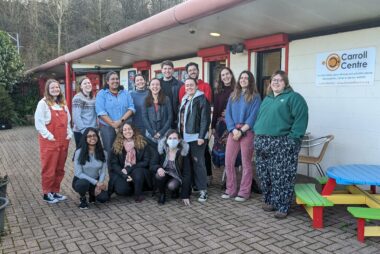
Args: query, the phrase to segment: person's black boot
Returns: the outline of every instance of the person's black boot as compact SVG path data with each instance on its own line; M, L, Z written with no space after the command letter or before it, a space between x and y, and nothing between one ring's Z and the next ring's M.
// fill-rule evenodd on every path
M163 192L162 195L161 193L158 200L158 204L160 205L164 205L166 201L166 196Z
M79 208L83 210L89 209L88 208L88 204L86 198L86 196L82 196L81 198L80 196L80 203Z

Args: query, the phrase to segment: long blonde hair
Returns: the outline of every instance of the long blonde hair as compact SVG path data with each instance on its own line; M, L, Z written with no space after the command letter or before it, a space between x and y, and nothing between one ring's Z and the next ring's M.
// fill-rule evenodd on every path
M60 86L59 82L57 80L53 79L48 79L46 82L45 86L44 95L46 102L49 106L53 106L56 103L61 106L65 106L66 104L66 102L60 87L60 92L55 101L54 98L49 92L49 86L54 83L56 83Z
M116 154L121 154L124 146L124 139L125 139L123 135L123 128L125 125L129 125L132 129L133 131L133 135L132 140L133 138L134 145L137 150L139 150L143 149L146 145L147 143L143 136L141 135L139 130L134 126L128 123L125 123L119 130L113 144L113 150L115 153Z
M247 71L242 71L239 76L237 83L234 88L233 92L231 93L231 97L232 101L236 101L239 99L242 92L242 88L240 84L241 75L246 74L248 75L248 86L246 91L244 95L245 99L246 102L250 102L255 96L257 93L258 95L258 90L256 84L255 79L252 73L251 72L246 70Z

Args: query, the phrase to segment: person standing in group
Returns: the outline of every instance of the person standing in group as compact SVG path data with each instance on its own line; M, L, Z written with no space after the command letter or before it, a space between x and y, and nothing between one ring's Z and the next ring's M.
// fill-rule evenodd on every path
M220 117L224 118L225 114L225 111L229 97L232 92L233 91L236 84L235 78L233 73L231 69L227 67L223 67L225 68L222 68L218 76L214 92L214 97L213 106L214 104L213 113L211 127L214 132L218 119L219 121Z
M171 128L176 128L177 124L177 120L176 118L178 114L179 104L180 106L179 95L179 90L182 84L182 82L181 82L174 77L173 78L174 68L173 62L169 60L166 60L161 63L161 71L163 76L160 80L161 86L161 88L166 96L171 100L172 114L172 116L173 120Z
M107 172L107 165L106 161L107 155L103 149L97 129L90 127L85 129L80 144L80 148L75 151L74 164L74 176L72 184L73 189L80 194L80 202L79 209L88 209L88 205L86 197L86 193L89 192L89 202L94 203L97 201L103 203L109 199L108 193L106 190L107 184L105 180Z
M150 170L150 162L152 156L147 143L144 138L135 127L128 123L125 123L122 128L118 133L110 153L110 169L109 192L110 196L114 192L119 195L131 195L134 189L135 201L139 203L144 200L143 191L144 184L146 183L148 187L152 188L152 182L151 184L152 176Z
M173 193L177 193L180 188L181 190L180 197L186 206L190 206L191 180L191 168L188 156L189 150L189 146L185 141L180 138L179 132L173 129L170 129L159 142L158 147L158 152L161 158L154 162L156 165L152 167L160 194L158 201L158 205L163 205L166 201L166 188Z
M191 62L185 66L185 67L188 77L195 79L198 83L198 89L203 92L210 105L212 104L212 90L209 84L200 79L199 78L199 68L197 63ZM211 183L212 174L212 170L211 155L209 150L207 146L206 145L205 154L205 162L207 171L207 175L209 179L207 183ZM182 100L182 99L186 92L185 91L185 87L183 84L180 88L179 95L179 101L181 104ZM204 142L208 145L209 140L209 136Z
M135 112L132 118L133 123L139 130L142 134L145 134L145 130L146 130L144 123L143 117L143 113L145 110L145 100L149 92L149 91L146 87L146 81L143 75L138 73L135 77L135 90L131 92L131 97L132 97L135 109Z
M178 127L185 141L189 144L195 184L197 189L200 190L200 195L198 199L199 202L206 202L208 197L207 188L207 172L205 164L205 159L204 155L207 144L205 142L208 136L208 131L210 123L210 106L203 92L199 91L197 85L197 80L188 77L185 82L185 86L186 94L183 98L179 112L178 121Z
M72 106L72 110L74 127L73 128L76 147L78 149L82 134L86 128L90 127L97 128L97 117L95 109L95 97L93 93L93 88L89 78L85 77L79 80L80 92L75 95L73 99Z
M262 207L264 211L276 211L274 216L279 219L285 218L288 214L289 209L292 201L298 161L298 155L300 150L301 140L306 131L308 120L308 107L305 99L291 88L287 74L281 70L275 72L271 77L269 92L263 101L255 124L254 129L256 135L254 143L255 149L255 157L258 176L260 180L264 199L264 203Z
M135 110L132 97L128 91L124 89L124 87L120 85L119 78L118 74L113 71L106 73L106 79L107 85L103 89L98 92L96 99L96 113L99 118L99 122L100 132L105 150L109 153L111 149L116 136L116 130L127 120L134 114Z
M228 101L225 115L227 128L229 133L227 140L225 166L227 179L226 188L226 192L222 195L222 199L235 198L235 201L245 201L250 197L253 172L252 166L253 148L253 141L254 137L253 128L261 102L253 74L249 71L243 71L239 76L237 85L235 87ZM243 170L241 179L240 188L238 188L236 176L235 164L239 151L241 151L242 163Z
M170 128L173 120L171 104L170 99L166 96L161 88L160 80L155 78L150 81L149 92L146 98L145 103L145 108L143 112L143 121L146 128L145 136L154 149L157 150L157 143L165 134Z
M44 98L40 100L37 106L35 114L35 126L39 134L38 136L40 146L41 176L43 196L43 200L49 203L55 203L67 199L66 196L59 194L60 190L60 186L64 176L64 167L68 152L69 142L73 134L70 125L71 117L59 84L57 80L48 79L45 86Z

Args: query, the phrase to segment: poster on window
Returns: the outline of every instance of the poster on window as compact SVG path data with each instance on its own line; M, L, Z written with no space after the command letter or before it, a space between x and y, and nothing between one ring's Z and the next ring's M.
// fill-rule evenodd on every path
M136 70L129 70L128 73L128 91L132 91L135 90L135 84L134 82L136 74Z
M316 61L316 85L338 86L345 85L373 85L374 83L375 62L376 54L376 48L372 47L368 48L360 48L338 51L328 52L317 54Z

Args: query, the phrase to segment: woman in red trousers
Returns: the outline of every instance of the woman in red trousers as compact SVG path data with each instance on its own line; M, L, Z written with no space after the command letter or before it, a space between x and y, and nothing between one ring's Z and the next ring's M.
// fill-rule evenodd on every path
M42 167L41 176L43 196L43 200L49 203L56 203L65 200L66 196L59 194L60 190L60 185L64 176L64 168L67 155L69 142L73 134L70 125L71 118L63 95L60 88L59 82L53 79L49 79L46 83L45 88L44 98L39 101L35 114L35 127L39 133L38 138L39 138L41 166Z

